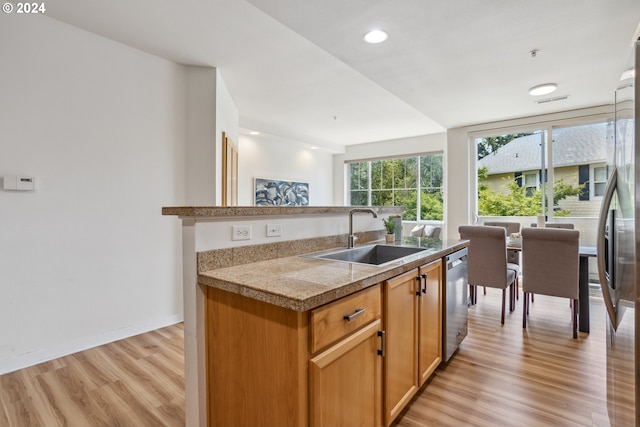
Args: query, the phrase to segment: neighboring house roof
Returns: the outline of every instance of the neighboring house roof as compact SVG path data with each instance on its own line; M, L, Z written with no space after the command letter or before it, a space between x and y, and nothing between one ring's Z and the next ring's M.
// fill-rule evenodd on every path
M607 123L553 129L553 161L554 167L599 163L606 161L606 145ZM487 167L489 175L505 173L540 169L541 163L540 143L541 139L540 133L534 134L514 139L491 154L478 161L478 167Z

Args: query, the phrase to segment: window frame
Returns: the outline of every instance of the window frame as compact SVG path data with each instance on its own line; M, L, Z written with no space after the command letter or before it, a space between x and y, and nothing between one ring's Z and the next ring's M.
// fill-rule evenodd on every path
M607 166L605 162L600 162L602 163L597 163L589 164L589 200L602 200L603 195L596 195L595 187L596 189L596 184L606 184L607 180ZM605 179L602 181L596 181L596 169L604 169L605 173Z
M401 192L414 191L416 194L416 204L415 208L416 214L416 219L410 221L415 221L424 222L429 221L442 223L445 217L444 208L444 201L445 181L446 177L445 170L445 154L442 150L437 152L417 153L412 153L396 156L362 159L352 159L344 162L345 170L345 206L357 206L352 204L351 196L353 191L366 191L362 189L351 189L351 164L358 164L367 163L368 176L367 201L367 206L371 206L374 198L372 195L374 191L392 191L392 206L395 206L395 192ZM403 160L405 159L415 159L416 168L415 187L408 188L404 187L393 188L387 189L373 188L372 183L372 163L382 161L388 161ZM425 219L421 217L422 209L421 198L423 190L439 190L440 197L442 198L442 219ZM422 182L421 160L426 157L434 157L440 155L441 181L439 187L433 187L433 180L426 183Z

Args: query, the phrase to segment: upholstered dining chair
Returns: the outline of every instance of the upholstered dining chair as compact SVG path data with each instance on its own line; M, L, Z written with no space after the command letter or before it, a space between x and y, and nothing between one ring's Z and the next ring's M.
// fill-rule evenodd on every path
M412 228L410 232L410 236L423 237L427 237L436 238L436 239L440 237L441 227L422 224L418 224Z
M515 294L515 298L519 300L519 287L520 265L520 251L514 250L507 250L507 260L509 264L509 268L514 269L516 273ZM505 228L507 236L513 233L519 233L522 225L518 222L498 221L486 221L483 225L490 226L496 226Z
M579 293L579 231L574 229L544 228L526 228L522 229L523 289L524 293L523 316L523 329L526 329L526 323L529 312L529 300L528 295L532 293L567 298L572 301L573 331L573 338L577 338L578 305Z
M417 224L410 230L409 235L411 236L420 237L422 236L425 225L423 224Z
M441 227L436 226L432 226L426 225L423 230L423 237L429 237L437 239L440 237Z
M481 286L502 289L502 301L501 324L505 323L506 289L510 287L510 311L514 310L514 287L516 276L514 269L508 269L506 243L506 231L503 227L485 226L459 226L459 232L461 239L470 240L468 259L468 276L469 284L472 288L471 297L477 299L475 288Z

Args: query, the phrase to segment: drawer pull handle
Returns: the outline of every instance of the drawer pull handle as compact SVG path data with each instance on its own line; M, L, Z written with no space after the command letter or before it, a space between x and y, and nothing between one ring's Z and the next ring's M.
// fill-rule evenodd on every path
M343 316L344 320L349 321L361 315L365 312L365 309L363 308L358 308L360 309L356 309L354 313L350 315L348 314L346 314Z
M381 339L381 347L377 350L377 354L382 357L385 357L386 341L386 331L382 331L380 329L377 333L378 337L382 338Z

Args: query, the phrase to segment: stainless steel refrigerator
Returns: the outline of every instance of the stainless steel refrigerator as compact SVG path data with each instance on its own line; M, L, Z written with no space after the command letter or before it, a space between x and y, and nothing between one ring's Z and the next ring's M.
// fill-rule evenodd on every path
M636 227L640 219L640 208L636 204L640 199L640 177L637 157L640 153L637 148L640 136L639 128L640 74L640 43L637 42L615 95L615 119L610 127L611 133L608 139L607 159L609 175L601 207L598 235L598 267L603 297L607 311L607 409L611 426L640 426L640 412L636 392L640 390L638 382L639 376L638 371L639 319L635 312L639 295L637 270L640 240Z

